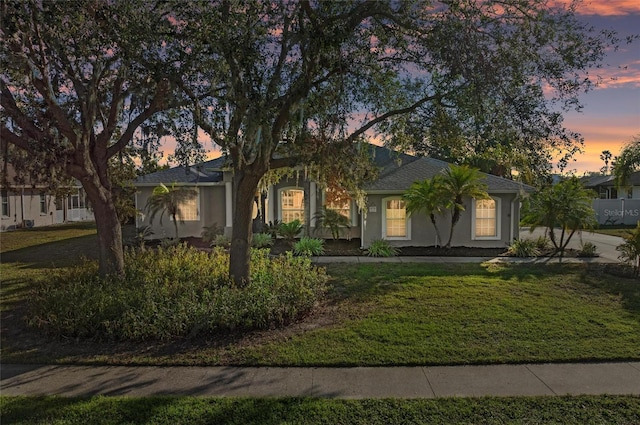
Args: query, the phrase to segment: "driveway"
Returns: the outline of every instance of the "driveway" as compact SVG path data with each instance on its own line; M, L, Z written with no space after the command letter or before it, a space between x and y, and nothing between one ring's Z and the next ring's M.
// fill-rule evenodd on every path
M606 235L584 231L583 232L574 234L567 248L577 249L580 250L583 243L589 242L593 243L597 248L597 252L601 258L617 262L619 253L615 248L625 242L621 237ZM525 239L535 239L545 234L545 228L537 228L531 233L528 228L520 228L520 238ZM556 235L559 235L559 230L556 230Z

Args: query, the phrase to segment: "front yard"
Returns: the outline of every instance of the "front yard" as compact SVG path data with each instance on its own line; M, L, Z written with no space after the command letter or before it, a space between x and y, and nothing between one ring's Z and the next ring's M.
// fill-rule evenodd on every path
M52 272L93 256L96 232L88 225L75 226L19 232L1 235L2 362L155 365L295 365L300 366L403 365L634 360L640 360L640 286L636 280L617 276L614 270L576 265L562 265L332 264L326 269L331 277L329 294L325 302L307 317L285 328L241 333L210 334L167 341L117 342L52 338L26 327L25 319L29 314L27 303L34 280L48 280ZM365 424L410 423L530 423L635 424L640 420L640 399L636 397L562 397L407 400L230 399L180 397L114 398L0 397L0 413L6 422L26 424L125 423L147 424L210 423L267 424L292 423L308 424L333 423Z
M90 229L83 228L69 240L69 228L62 227L63 240L42 243L41 231L33 230L2 235L2 362L172 365L246 365L315 366L487 364L499 363L640 360L640 286L636 280L615 275L602 266L565 265L395 264L332 264L326 269L331 278L328 299L304 319L284 328L247 332L229 332L163 341L136 342L52 339L27 327L25 321L31 281L48 278L54 267L52 261L65 266L92 252L93 237ZM6 250L6 246L17 247L11 238L20 239L18 248ZM40 245L30 247L30 237Z

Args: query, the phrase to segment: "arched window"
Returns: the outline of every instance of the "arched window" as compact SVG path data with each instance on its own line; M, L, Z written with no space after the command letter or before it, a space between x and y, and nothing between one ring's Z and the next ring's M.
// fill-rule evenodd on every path
M288 223L297 219L303 224L305 220L304 211L304 190L293 188L287 188L280 191L281 222Z
M486 239L491 240L500 239L500 231L499 220L500 216L499 209L499 199L487 199L479 200L473 199L473 233L472 235L473 239Z

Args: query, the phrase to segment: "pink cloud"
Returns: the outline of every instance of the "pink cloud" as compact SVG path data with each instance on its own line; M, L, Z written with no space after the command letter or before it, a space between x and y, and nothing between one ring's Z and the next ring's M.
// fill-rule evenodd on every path
M617 0L613 1L601 0L586 0L580 3L579 3L576 10L578 14L585 15L616 16L620 16L640 13L640 2L637 0ZM572 0L556 0L550 3L553 6L569 6L572 2Z

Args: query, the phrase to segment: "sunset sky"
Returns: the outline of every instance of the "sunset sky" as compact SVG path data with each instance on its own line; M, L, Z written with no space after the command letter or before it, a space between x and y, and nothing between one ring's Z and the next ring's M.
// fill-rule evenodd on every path
M630 141L633 136L640 135L640 39L631 44L622 44L619 49L608 53L602 68L590 71L590 75L599 75L602 79L601 84L589 93L583 94L580 98L584 107L581 112L569 112L565 114L565 127L580 134L584 137L584 146L583 153L577 154L566 171L581 175L587 171L598 171L604 164L600 157L602 150L608 150L615 156L619 154L623 146ZM578 10L578 17L598 29L614 29L622 39L631 34L640 34L640 0L584 0ZM213 151L212 146L205 134L201 132L200 138L209 152L208 157L215 157L220 155L219 151ZM175 144L167 140L164 149L169 153L173 151ZM571 0L554 0L560 4L569 4Z
M622 147L635 135L640 135L640 40L636 40L633 44L621 46L619 50L608 54L603 68L593 71L604 79L598 88L580 97L585 108L580 113L572 112L565 115L565 124L567 128L581 133L585 141L584 153L576 156L576 161L569 166L580 174L586 171L597 171L605 164L599 158L602 150L609 150L614 156L619 154ZM594 0L585 2L579 9L579 17L599 29L615 29L621 37L633 34L640 34L640 0Z

